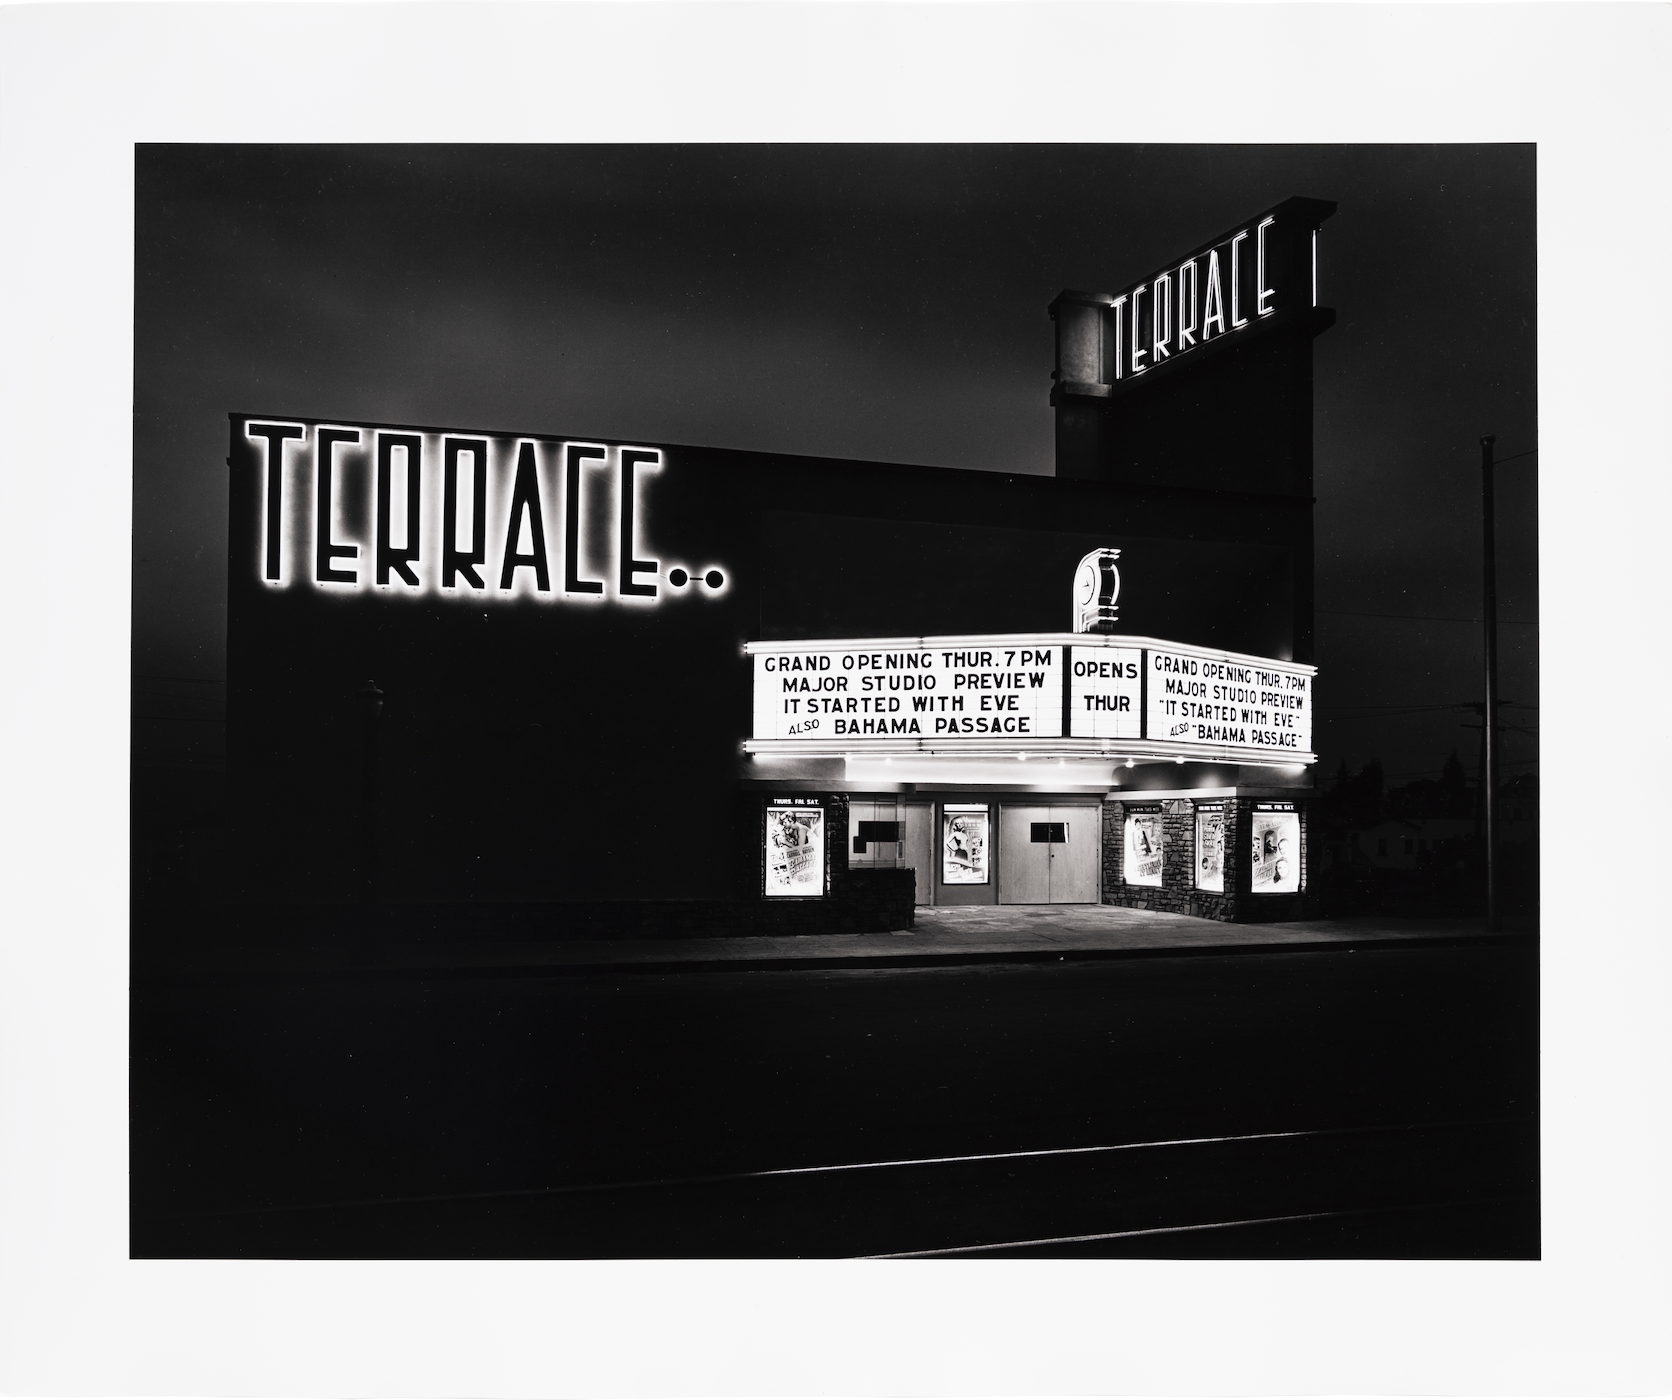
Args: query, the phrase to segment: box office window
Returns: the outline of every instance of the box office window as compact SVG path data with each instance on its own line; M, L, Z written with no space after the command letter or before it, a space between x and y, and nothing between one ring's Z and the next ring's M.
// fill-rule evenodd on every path
M852 838L854 854L866 854L870 845L878 843L897 843L901 840L900 823L895 821L862 820L856 823L856 829Z
M990 809L984 804L945 804L942 813L942 882L949 885L983 885L989 883L990 835Z
M1030 844L1066 844L1068 840L1068 822L1031 822L1030 827Z
M1264 806L1258 805L1252 817L1251 889L1254 894L1282 894L1298 892L1300 887L1300 820L1298 811L1290 807Z
M1224 893L1225 812L1223 807L1199 807L1195 815L1195 888L1204 892Z
M764 894L768 897L821 897L825 892L825 815L821 806L813 805L773 804L766 809Z
M1162 815L1159 809L1129 812L1125 819L1123 875L1126 884L1135 886L1162 887Z
M846 847L846 861L849 869L895 868L903 854L902 833L904 829L903 815L896 799L851 798L849 805ZM832 850L833 859L842 853Z

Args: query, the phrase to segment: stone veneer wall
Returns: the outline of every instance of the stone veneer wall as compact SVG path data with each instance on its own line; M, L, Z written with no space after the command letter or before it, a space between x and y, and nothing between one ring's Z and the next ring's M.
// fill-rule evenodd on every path
M1316 901L1310 887L1310 806L1304 798L1295 799L1301 818L1301 892L1289 896L1254 896L1248 889L1254 798L1209 799L1226 810L1225 893L1195 890L1195 802L1189 799L1116 800L1103 803L1103 903L1126 907L1184 914L1228 922L1271 922L1316 917ZM1124 820L1130 808L1163 810L1163 886L1158 889L1124 884Z
M1115 801L1103 803L1103 902L1131 908L1188 914L1188 889L1192 844L1181 847L1177 832L1180 819L1167 809L1190 804L1172 802ZM1161 888L1127 885L1124 881L1124 821L1129 810L1160 808L1163 815L1163 884Z
M1226 825L1226 842L1223 893L1191 889L1188 912L1194 916L1228 922L1237 922L1240 903L1238 891L1247 878L1247 841L1237 837L1239 817L1247 799L1228 798L1202 804L1224 806ZM1189 876L1193 884L1194 874L1195 806L1192 802L1189 827L1186 838L1190 844L1192 868Z

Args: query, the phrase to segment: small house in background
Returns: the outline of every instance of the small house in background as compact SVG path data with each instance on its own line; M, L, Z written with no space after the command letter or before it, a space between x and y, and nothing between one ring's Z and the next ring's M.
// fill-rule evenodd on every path
M1414 870L1445 850L1473 840L1476 827L1471 820L1455 818L1429 818L1409 820L1390 819L1364 829L1349 832L1346 839L1329 843L1330 864L1346 864L1383 870Z

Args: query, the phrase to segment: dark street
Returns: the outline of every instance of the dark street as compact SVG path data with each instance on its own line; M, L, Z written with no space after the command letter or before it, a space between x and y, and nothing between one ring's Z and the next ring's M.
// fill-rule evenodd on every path
M135 984L132 1047L132 1251L135 1256L724 1257L970 1252L1183 1257L1537 1257L1537 946L1519 938L1506 944L891 970L592 972L545 977L152 981Z

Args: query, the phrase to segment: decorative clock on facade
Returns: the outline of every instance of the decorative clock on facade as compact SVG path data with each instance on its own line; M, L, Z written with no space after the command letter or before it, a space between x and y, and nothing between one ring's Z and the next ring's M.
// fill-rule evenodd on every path
M1074 586L1074 614L1073 631L1077 633L1112 633L1116 631L1117 615L1116 603L1120 587L1120 578L1116 563L1120 555L1119 549L1103 548L1088 554L1079 563Z

